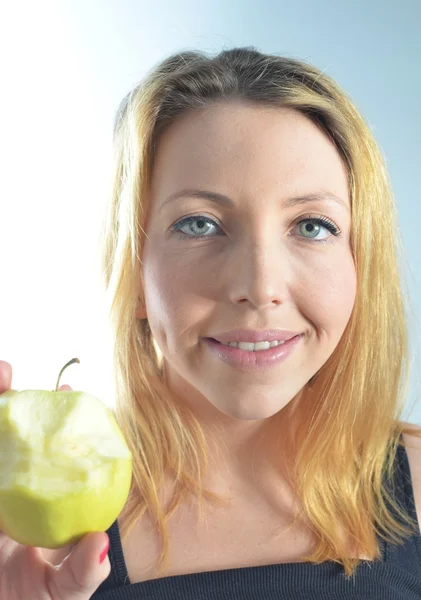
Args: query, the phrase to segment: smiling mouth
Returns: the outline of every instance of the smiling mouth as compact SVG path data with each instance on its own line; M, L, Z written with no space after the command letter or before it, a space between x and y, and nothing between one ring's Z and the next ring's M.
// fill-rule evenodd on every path
M281 346L290 340L275 340L272 342L221 342L219 340L215 340L215 338L209 338L212 340L223 346L227 346L230 348L240 348L244 350L248 350L250 346L257 346L257 350L267 350L270 348L276 348L276 346Z
M290 338L286 340L262 341L258 342L221 342L213 338L206 338L220 345L227 348L231 348L244 351L255 352L263 352L283 345L297 338L303 336L300 334Z
M249 343L245 342L233 343L233 346L227 345L211 337L203 338L205 345L214 355L218 359L234 368L237 368L246 372L258 369L270 369L288 358L295 350L304 336L303 334L299 334L285 341L281 344L270 346L270 342L263 342Z

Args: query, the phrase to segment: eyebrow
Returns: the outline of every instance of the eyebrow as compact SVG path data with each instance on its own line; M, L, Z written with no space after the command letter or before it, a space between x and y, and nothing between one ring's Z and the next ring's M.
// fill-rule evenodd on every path
M182 198L200 198L209 200L223 206L231 208L235 207L235 202L227 196L219 193L200 189L189 188L172 194L166 199L159 210L169 203ZM307 194L301 196L291 197L283 201L282 206L284 208L290 208L295 206L312 202L323 201L332 201L344 207L349 210L348 203L339 197L330 192L324 191Z

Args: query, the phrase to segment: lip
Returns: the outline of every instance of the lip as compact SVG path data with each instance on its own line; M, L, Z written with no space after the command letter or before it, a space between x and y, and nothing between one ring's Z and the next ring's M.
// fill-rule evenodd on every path
M211 338L203 338L204 343L215 356L227 364L245 371L250 371L274 367L291 355L304 336L304 334L300 334L286 341L284 344L267 349L253 352L241 350L241 349L223 345L215 339Z
M262 331L252 330L234 330L213 335L210 339L214 339L220 342L251 342L256 343L260 341L269 341L269 342L277 340L281 341L288 340L301 334L303 332L297 332L278 329L274 329Z

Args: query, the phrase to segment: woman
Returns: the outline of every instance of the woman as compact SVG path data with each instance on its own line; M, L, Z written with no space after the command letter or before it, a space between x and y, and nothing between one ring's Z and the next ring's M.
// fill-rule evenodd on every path
M401 421L408 375L409 354L404 295L398 271L398 240L396 211L384 162L369 128L348 97L330 77L305 62L236 47L211 58L199 52L183 52L167 58L124 98L116 119L114 187L103 228L103 268L115 340L116 416L135 459L132 491L122 514L109 530L111 546L102 575L77 591L99 599L259 597L318 598L421 598L421 541L414 500L421 506L421 475L411 478L408 460L415 473L421 447L419 429ZM54 566L70 553L68 548L42 553ZM73 553L50 576L50 583L63 572Z

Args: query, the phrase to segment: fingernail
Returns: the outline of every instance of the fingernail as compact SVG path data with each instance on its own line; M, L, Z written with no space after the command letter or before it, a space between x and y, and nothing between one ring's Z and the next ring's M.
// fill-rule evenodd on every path
M100 555L100 564L104 561L108 553L109 547L109 539L107 539L107 541L106 545Z

